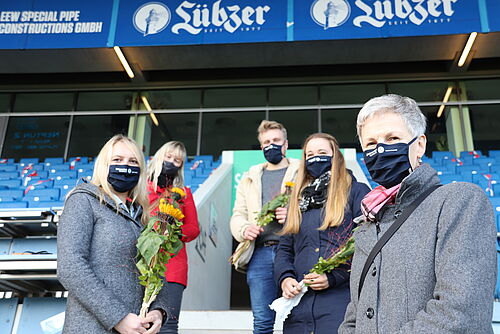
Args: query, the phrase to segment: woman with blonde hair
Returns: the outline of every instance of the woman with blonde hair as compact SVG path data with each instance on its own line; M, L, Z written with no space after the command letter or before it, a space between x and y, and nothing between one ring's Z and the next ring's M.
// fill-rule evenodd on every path
M136 242L149 215L142 208L148 208L144 158L135 141L123 135L116 135L105 144L97 157L91 182L80 184L68 194L58 228L58 277L63 286L69 291L63 333L157 333L161 327L166 308L165 288L161 291L144 319L138 316L141 307L144 291L138 280L139 273L135 266Z
M196 208L192 194L189 188L184 186L184 164L186 160L186 150L184 144L178 141L170 141L163 145L155 154L149 165L147 173L149 198L149 209L152 216L157 212L160 199L169 196L172 188L180 188L186 195L181 204L181 210L184 216L182 220L183 224L181 228L183 236L182 240L185 244L195 239L200 233ZM167 301L168 305L167 320L160 332L164 334L178 333L178 321L183 292L187 285L187 280L188 266L187 255L185 245L166 265L166 270L165 275L166 279Z
M345 310L349 301L349 265L344 265L328 273L320 275L309 272L320 257L327 258L336 253L352 233L354 218L361 215L360 202L369 189L365 184L358 183L350 171L346 169L344 158L334 137L324 133L316 133L307 138L303 146L303 155L297 176L297 181L291 196L287 219L281 234L274 268L275 278L281 289L284 298L292 298L301 291L300 280L310 288L285 321L283 328L284 334L297 334L310 333L323 334L336 332L344 317Z

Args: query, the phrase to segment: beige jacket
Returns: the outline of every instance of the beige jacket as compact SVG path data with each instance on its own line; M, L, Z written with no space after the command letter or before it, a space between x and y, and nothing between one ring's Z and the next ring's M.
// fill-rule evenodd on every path
M233 237L239 242L244 241L243 234L245 228L251 224L255 224L257 214L260 212L262 205L261 200L262 196L261 191L261 179L264 168L268 165L266 163L252 166L243 176L238 186L236 196L233 212L230 222L230 226ZM285 183L289 181L294 181L300 164L300 160L294 159L289 159L289 166L284 176L281 191L285 192Z

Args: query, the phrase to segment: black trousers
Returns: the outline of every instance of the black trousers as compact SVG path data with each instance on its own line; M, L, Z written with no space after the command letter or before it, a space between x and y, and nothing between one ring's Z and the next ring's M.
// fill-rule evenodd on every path
M163 288L167 288L167 297L168 309L166 310L167 314L167 320L162 327L159 334L178 334L178 323L181 305L183 293L185 286L181 284L177 283L167 282Z

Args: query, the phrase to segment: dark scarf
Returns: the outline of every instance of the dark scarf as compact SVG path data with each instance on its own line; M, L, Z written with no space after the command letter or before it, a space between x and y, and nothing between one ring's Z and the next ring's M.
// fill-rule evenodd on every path
M329 182L330 182L331 173L332 172L328 171L314 180L310 185L305 187L301 193L301 197L299 203L299 207L302 213L310 209L322 208L327 199L327 194Z

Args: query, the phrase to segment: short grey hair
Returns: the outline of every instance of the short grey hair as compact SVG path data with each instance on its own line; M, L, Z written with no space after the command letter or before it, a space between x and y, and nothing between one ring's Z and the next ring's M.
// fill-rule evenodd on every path
M413 137L419 136L424 134L426 129L427 123L425 115L423 114L415 100L411 98L402 96L395 94L388 94L373 98L364 104L357 117L357 131L358 137L360 137L362 128L367 119L374 115L374 114L386 112L392 112L400 115L403 119Z

